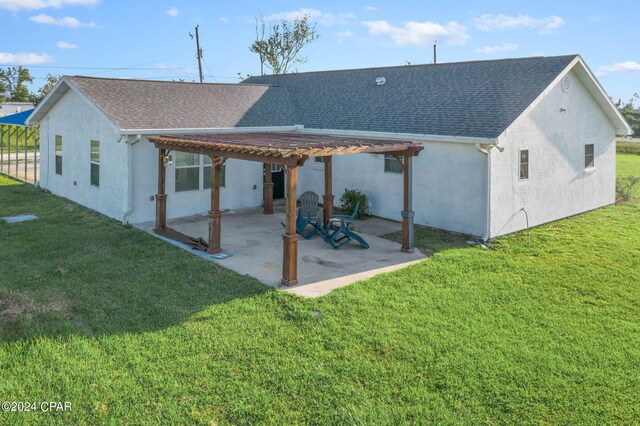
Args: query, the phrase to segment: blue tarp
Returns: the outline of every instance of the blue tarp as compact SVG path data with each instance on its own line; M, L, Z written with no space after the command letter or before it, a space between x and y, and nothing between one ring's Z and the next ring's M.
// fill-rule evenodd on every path
M0 118L0 124L8 124L15 125L26 126L25 121L33 111L33 109L14 114L5 116Z

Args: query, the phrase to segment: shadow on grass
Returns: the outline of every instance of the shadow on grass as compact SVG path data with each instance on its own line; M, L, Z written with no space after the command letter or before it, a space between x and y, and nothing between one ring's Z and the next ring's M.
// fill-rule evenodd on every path
M28 213L37 215L39 220L10 224L0 221L0 341L75 334L87 336L97 336L105 334L140 333L162 329L180 324L204 308L242 298L251 298L271 290L252 278L233 272L130 227L122 226L117 222L69 201L59 198L24 183L20 183L0 175L0 217Z
M468 235L449 232L441 230L418 225L415 225L414 232L414 241L415 247L421 250L425 255L430 256L435 253L451 249L468 247L467 241L476 239ZM395 242L402 243L402 232L394 232L380 236Z

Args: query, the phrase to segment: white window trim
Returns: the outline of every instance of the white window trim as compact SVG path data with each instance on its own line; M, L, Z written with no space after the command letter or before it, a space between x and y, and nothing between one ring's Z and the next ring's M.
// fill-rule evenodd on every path
M91 138L89 141L89 160L90 165L89 176L89 186L95 188L99 189L102 183L101 180L101 175L100 171L101 167L102 147L102 144L99 138ZM99 168L98 181L98 185L94 185L91 181L91 164L96 164ZM91 144L94 140L98 142L98 149L99 161L95 162L91 159L92 153L92 149Z
M64 147L64 139L63 135L54 133L53 143L54 147L53 153L54 155L53 167L54 169L54 176L58 176L62 177L64 171L63 169ZM60 173L57 173L57 166L56 168L58 154L57 153L57 139L58 135L61 139L61 147L62 147L60 156L61 160L61 169Z
M399 172L395 172L389 171L386 170L386 160L387 154L381 154L382 160L382 170L385 175L390 176L398 176L402 177L403 175L403 171ZM395 157L393 161L396 161Z
M584 174L588 174L592 173L596 170L596 166L595 162L596 156L595 143L587 143L583 144L582 162L584 169ZM590 167L584 166L584 165L586 158L586 146L588 145L592 145L593 147L593 166L588 166Z
M518 151L517 171L518 181L525 182L529 181L531 173L531 149L528 147L521 147ZM527 177L522 179L521 175L521 169L522 161L521 159L522 155L522 151L528 151L527 160Z
M205 188L204 175L204 171L205 167L211 167L213 174L213 162L210 164L205 164L205 154L199 154L199 161L198 165L177 166L175 162L175 153L174 151L173 178L173 186L174 194L193 193L195 192L210 191L210 188ZM189 168L198 168L199 174L198 178L199 182L198 185L198 189L194 189L181 191L176 191L176 170L181 169L186 169ZM221 189L226 188L226 168L227 164L226 160L222 167L222 173L225 177L224 181L224 185L221 185Z

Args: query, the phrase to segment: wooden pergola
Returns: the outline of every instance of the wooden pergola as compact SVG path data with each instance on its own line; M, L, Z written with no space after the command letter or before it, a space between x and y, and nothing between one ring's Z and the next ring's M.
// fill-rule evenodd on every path
M209 213L209 236L208 253L215 254L221 252L221 227L220 190L222 165L227 158L238 159L263 163L265 172L263 199L264 213L273 213L273 197L271 175L271 163L281 166L286 174L286 221L283 239L283 270L281 283L288 286L297 285L297 244L299 237L296 233L296 214L298 170L310 157L324 157L325 184L323 202L325 224L333 212L332 171L332 156L361 153L393 155L403 165L403 178L402 251L413 252L412 169L412 157L418 155L424 147L413 142L385 139L366 139L362 138L273 132L275 133L239 133L159 135L146 138L159 149L158 168L158 192L156 196L156 231L166 230L166 214L165 167L170 150L207 155L212 159L213 169L211 191L211 209Z

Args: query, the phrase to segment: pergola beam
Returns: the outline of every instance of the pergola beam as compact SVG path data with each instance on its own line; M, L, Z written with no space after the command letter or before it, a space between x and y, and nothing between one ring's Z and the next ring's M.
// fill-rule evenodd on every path
M285 232L283 236L283 271L281 284L288 286L292 286L298 284L297 273L297 248L299 236L296 232L297 185L297 180L298 172L297 167L285 167L287 192L286 195L286 211Z
M414 216L415 214L412 208L412 156L406 155L403 159L403 211L401 212L402 220L402 247L400 251L410 253L414 251Z
M263 166L264 172L263 195L263 214L274 214L273 205L273 186L274 186L272 178L272 165L269 163L264 163Z
M333 214L333 210L334 196L332 190L332 182L333 178L332 173L332 157L328 156L323 158L324 164L324 183L323 206L323 224L325 228L328 224L329 220Z
M165 187L166 178L165 159L167 151L164 149L160 149L158 159L158 187L156 197L156 225L154 229L157 231L163 231L166 227L166 201L167 197Z
M221 222L220 199L221 175L222 166L224 161L221 157L211 157L213 170L212 171L211 194L211 208L208 213L209 221L209 239L207 251L210 254L216 254L221 252Z

